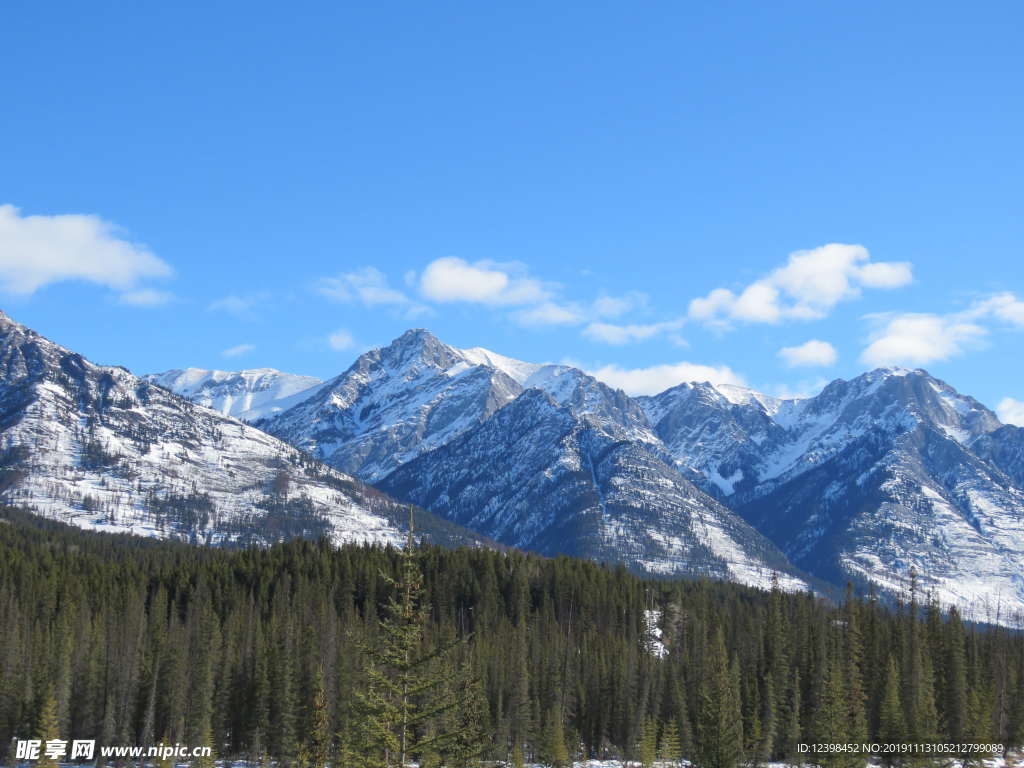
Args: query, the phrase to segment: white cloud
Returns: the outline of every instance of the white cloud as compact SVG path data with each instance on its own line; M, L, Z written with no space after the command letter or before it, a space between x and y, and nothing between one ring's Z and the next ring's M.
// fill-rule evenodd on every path
M1002 292L991 296L986 299L975 302L971 307L959 315L965 319L974 320L993 317L1016 326L1024 327L1024 302L1018 300L1012 292Z
M472 264L456 257L443 257L430 263L420 277L420 291L425 298L441 303L460 302L478 303L499 306L509 306L539 303L551 297L551 290L538 280L527 275L522 265L482 261Z
M986 329L959 315L944 316L925 313L899 313L874 317L880 324L870 343L861 354L861 361L873 366L921 365L950 359L977 345L986 336Z
M211 302L207 307L208 311L224 312L242 319L249 319L253 317L253 309L259 304L268 298L267 294L256 294L247 296L229 295Z
M247 354L255 349L255 345L251 344L241 344L221 351L222 356L226 358L232 358L241 356Z
M403 278L405 285L416 286L421 297L436 303L470 303L498 309L514 308L507 317L522 327L570 326L596 323L606 318L615 318L647 306L648 298L643 292L629 291L617 296L604 294L589 302L565 299L558 284L546 282L531 275L526 265L518 262L469 261L454 257L443 257L430 262L421 272L407 271ZM320 281L318 291L341 302L359 300L367 306L379 304L405 305L411 300L403 293L390 287L384 274L372 267ZM630 326L618 335L642 336L651 335L639 326ZM432 310L423 304L408 304L406 314L410 316ZM605 329L598 326L589 335L601 335ZM615 329L608 329L604 335L616 334Z
M659 365L646 368L625 369L617 365L607 365L587 372L598 379L631 395L654 395L683 382L696 381L708 381L714 384L726 384L745 385L743 378L726 366L717 367L685 362Z
M631 291L621 296L602 295L588 305L577 302L560 302L548 300L512 313L512 319L524 326L567 325L577 325L589 322L593 325L604 325L598 321L602 318L614 318L634 310L646 307L648 299L642 292ZM591 336L595 333L600 334L600 329L593 331L589 327L583 331L585 335Z
M339 329L328 335L327 340L329 346L336 351L342 351L351 348L356 344L352 335L347 329Z
M912 265L908 262L876 262L863 264L859 269L858 278L863 286L873 288L892 289L904 286L912 281Z
M1016 328L1024 328L1024 304L1011 292L1002 292L977 300L966 309L943 315L928 313L892 313L869 316L876 323L876 329L861 356L862 361L871 365L920 365L949 359L981 346L993 321L1000 321Z
M401 291L390 287L386 275L375 267L368 266L356 271L347 273L333 278L323 278L316 288L322 294L337 301L346 302L358 301L368 307L383 305L405 305L410 303L410 299Z
M172 293L150 289L140 289L138 290L130 291L120 294L118 301L123 304L141 307L150 307L161 306L171 302L174 298Z
M1024 426L1024 402L1010 397L1006 397L1001 400L997 406L996 411L1001 421L1006 424L1011 424L1019 426Z
M116 226L94 215L75 214L22 216L17 208L11 205L0 205L0 290L13 294L30 295L43 286L64 280L82 280L129 292L143 279L170 277L172 268L153 254L145 246L124 239Z
M598 317L611 318L616 318L636 309L641 309L646 307L648 303L648 296L642 292L630 291L621 296L602 295L595 300L592 306L593 314Z
M576 325L584 321L585 317L584 313L576 304L562 304L549 301L515 312L512 317L520 324L526 326L565 325Z
M799 346L781 348L778 354L790 367L805 366L830 366L836 362L838 355L832 344L820 340L812 339Z
M689 317L711 324L727 325L730 320L756 323L777 323L783 320L802 320L822 318L839 302L859 295L861 288L893 289L912 281L912 268L908 262L870 262L870 255L863 246L834 243L790 254L786 264L750 284L737 294L727 288L715 288L707 296L691 300L689 307Z
M583 331L583 335L595 341L618 346L627 344L631 342L649 339L666 332L680 329L683 323L682 319L650 324L638 324L620 325L601 322L592 322Z

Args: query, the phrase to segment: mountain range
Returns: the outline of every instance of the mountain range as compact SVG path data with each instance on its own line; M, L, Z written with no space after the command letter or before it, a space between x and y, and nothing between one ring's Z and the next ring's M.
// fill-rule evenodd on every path
M96 365L19 324L0 311L0 500L83 527L225 545L261 544L298 536L327 536L338 542L402 543L406 537L408 506L243 422L194 403L120 367ZM421 510L416 516L422 534L444 543L481 544L490 542ZM245 379L258 385L258 376Z
M1000 423L991 410L921 370L881 369L829 384L813 398L779 399L737 386L686 382L652 397L630 397L574 367L521 362L480 348L457 349L421 329L408 331L388 346L362 354L345 372L326 382L265 369L235 372L188 369L137 377L122 369L94 365L3 316L0 326L1 498L79 524L227 543L250 543L325 531L337 540L399 541L403 504L415 504L429 534L450 543L501 544L539 552L619 562L645 574L719 577L765 587L774 581L791 590L852 583L885 595L905 594L913 572L921 590L977 619L1007 623L1024 611L1024 429Z

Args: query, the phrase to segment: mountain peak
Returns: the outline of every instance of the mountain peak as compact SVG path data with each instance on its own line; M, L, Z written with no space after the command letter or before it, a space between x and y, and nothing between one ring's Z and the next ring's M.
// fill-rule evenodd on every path
M392 342L392 344L400 344L423 343L432 341L437 342L439 341L435 335L426 328L411 328L402 333L399 337Z
M387 345L367 353L366 356L375 357L394 367L402 367L420 362L439 368L446 369L458 362L458 355L456 350L440 340L429 331L422 328L414 328L407 331Z
M401 544L405 508L352 478L311 460L294 448L257 429L193 403L116 366L100 366L3 316L0 326L0 430L8 472L0 492L0 503L21 505L43 515L83 527L216 544L262 544L296 536L329 537L335 540Z
M284 373L272 368L247 369L235 372L190 367L183 369L174 369L158 374L151 374L141 377L196 403L217 411L221 414L252 422L285 410L312 396L323 382L315 377Z

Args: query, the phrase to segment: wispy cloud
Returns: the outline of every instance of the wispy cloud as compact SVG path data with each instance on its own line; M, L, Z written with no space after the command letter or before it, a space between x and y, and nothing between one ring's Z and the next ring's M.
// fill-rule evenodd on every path
M583 331L583 335L592 340L612 345L619 346L638 341L647 340L666 333L680 329L684 323L682 318L674 320L647 324L614 324L602 322L589 323Z
M328 335L327 342L331 349L338 351L343 351L351 348L355 346L355 341L353 335L346 329L338 329Z
M987 330L976 323L966 321L956 316L946 316L924 313L895 313L886 315L876 315L871 318L878 324L877 330L872 334L871 341L861 354L861 361L871 366L920 365L947 360L977 346L987 334Z
M603 318L617 318L633 311L644 309L648 306L649 298L647 294L637 291L630 291L620 296L602 295L595 299L592 305L593 313L597 316Z
M256 349L254 344L245 343L231 347L222 351L221 355L226 358L233 358L242 356Z
M152 289L139 289L141 290L128 291L123 293L118 296L118 302L126 305L140 307L153 307L162 306L167 304L174 300L174 296L170 292L160 291Z
M91 282L127 293L137 292L140 281L170 277L173 271L168 264L156 256L145 245L127 240L115 225L96 216L84 214L36 215L23 216L14 205L0 205L0 291L26 296L49 284L71 280ZM130 297L123 302L133 304Z
M340 302L357 302L369 307L384 305L404 305L410 303L409 297L401 291L391 287L385 274L373 266L367 266L355 271L344 273L336 277L324 278L317 285L318 292L327 297Z
M429 313L429 307L414 300L402 290L391 286L385 273L372 265L333 277L323 278L316 285L315 290L322 295L334 301L345 303L357 303L368 308L377 308L382 307L400 310L405 316L410 318Z
M227 313L241 319L248 320L255 317L255 309L269 298L269 294L263 293L244 295L228 295L213 301L207 307L208 311Z
M442 257L429 262L423 270L406 272L402 281L415 295L434 306L466 304L504 313L509 320L525 328L582 326L584 335L592 340L617 345L644 340L679 329L684 321L680 319L651 323L615 323L608 322L633 312L648 310L648 295L638 291L627 291L620 295L601 294L590 300L567 298L562 285L535 277L522 262L469 261L455 257ZM427 304L417 302L406 291L393 287L384 273L375 267L364 268L319 281L315 290L333 300L348 303L357 302L369 308L385 306L402 308L408 317L432 311ZM674 343L685 346L683 340L675 336Z
M833 345L825 341L813 339L801 345L790 347L785 347L779 350L778 356L790 367L813 366L831 366L838 360L838 354Z
M561 304L550 301L546 301L540 304L513 313L512 317L519 324L526 327L540 326L577 325L585 321L586 311L576 303Z
M727 288L717 288L704 297L691 300L689 307L689 318L709 324L727 328L732 322L763 323L777 323L787 320L807 320L825 317L840 301L858 296L863 288L890 289L908 284L912 279L912 268L910 262L871 262L867 249L859 245L829 244L814 249L791 253L785 265L748 285L737 293Z
M982 346L992 326L1001 324L1013 328L1024 328L1024 304L1013 293L1003 292L977 300L965 310L946 314L922 313L883 313L869 316L875 327L869 338L869 343L860 356L862 362L875 366L898 365L921 365L950 359Z

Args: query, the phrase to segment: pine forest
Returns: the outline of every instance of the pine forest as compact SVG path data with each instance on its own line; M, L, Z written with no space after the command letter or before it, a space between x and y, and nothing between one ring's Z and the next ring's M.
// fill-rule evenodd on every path
M473 548L335 546L303 540L254 549L217 549L83 531L7 509L0 515L0 751L22 737L95 738L101 743L210 745L217 759L273 762L282 766L467 766L486 761L563 766L580 759L629 759L648 765L685 759L702 768L727 768L771 762L864 765L856 753L801 754L800 744L851 743L1019 745L1024 739L1024 635L1006 628L969 625L912 586L896 606L849 591L841 600L697 580L643 580L622 569L583 561ZM940 765L951 756L914 752L886 756L889 764ZM977 752L961 756L969 765L988 756Z

